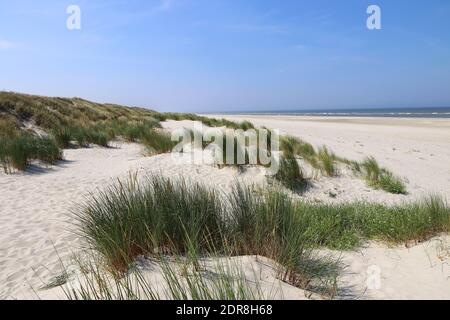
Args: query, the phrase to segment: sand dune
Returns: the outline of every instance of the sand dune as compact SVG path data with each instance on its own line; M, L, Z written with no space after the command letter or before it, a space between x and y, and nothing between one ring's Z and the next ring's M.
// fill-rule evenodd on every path
M97 148L65 150L64 154L65 160L58 165L47 168L33 166L28 172L9 175L0 172L0 224L2 228L0 235L0 298L5 299L46 297L47 293L37 290L61 271L61 261L66 263L73 252L77 252L82 244L81 240L72 233L74 220L70 214L88 193L104 187L118 177L124 178L132 171L143 175L157 172L174 178L183 177L214 187L220 192L227 193L237 181L263 186L267 183L261 168L249 168L243 172L230 168L220 169L207 165L187 165L176 161L169 155L146 157L143 148L136 144L117 143L114 148ZM435 127L429 124L371 124L348 121L303 121L287 118L249 117L255 124L278 128L282 128L282 132L300 136L311 143L329 145L336 152L350 158L360 159L369 153L376 156L382 164L408 179L408 188L411 194L407 196L392 195L367 188L363 181L344 172L340 178L319 178L314 181L314 187L302 197L316 201L346 201L365 200L385 203L414 200L422 195L434 192L439 193L450 199L450 141L448 123L442 121ZM418 245L413 248L389 248L373 243L357 252L341 253L346 270L340 280L342 288L341 297L390 299L427 298L450 299L450 271L447 265L449 260L447 236ZM381 288L374 291L367 290L367 269L374 264L381 268ZM163 125L168 129L183 126L190 126L189 122L168 122ZM286 297L299 298L299 291L290 288ZM329 198L329 190L335 190L339 195L335 198Z
M321 117L240 115L238 116L222 116L229 119L237 121L246 119L257 125L280 130L281 133L300 137L317 146L326 145L339 155L356 160L360 160L369 155L374 156L380 164L388 168L398 175L406 179L410 196L417 199L431 193L439 194L445 197L450 201L450 119L427 119L369 118Z

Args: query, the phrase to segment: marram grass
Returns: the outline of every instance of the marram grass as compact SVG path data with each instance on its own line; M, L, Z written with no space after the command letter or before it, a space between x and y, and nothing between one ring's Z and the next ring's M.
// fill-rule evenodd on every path
M239 188L223 202L215 192L197 184L190 184L184 181L175 182L158 176L152 176L139 183L133 179L123 182L119 182L93 198L75 213L79 224L79 231L86 240L90 247L101 254L112 272L124 273L139 255L156 257L161 254L180 255L195 252L199 255L220 254L227 256L252 255L263 255L281 263L284 268L281 277L294 285L305 288L314 283L320 288L328 286L318 284L330 281L331 275L316 277L312 271L321 262L312 257L307 241L303 241L303 233L298 233L296 219L291 201L283 195L278 193L269 198L256 197L247 189Z
M283 193L273 190L264 194L257 194L247 187L236 186L230 195L221 198L213 191L197 184L191 184L182 180L175 181L157 176L152 176L138 183L135 178L117 183L87 201L84 206L75 212L78 222L79 231L91 248L101 255L112 272L122 274L128 270L138 256L160 258L161 254L176 256L190 256L193 251L197 257L212 255L221 256L258 255L268 257L280 264L279 278L295 286L329 296L335 295L335 281L338 269L335 261L314 256L314 249L324 248L352 250L360 247L366 240L377 240L395 244L423 241L450 229L450 208L439 197L433 197L416 203L391 207L376 204L356 203L341 205L307 203L293 200Z
M0 136L0 163L6 173L9 173L15 170L23 171L27 169L31 161L38 160L46 164L55 164L57 161L62 159L62 152L53 139L48 138L36 137L26 133L19 133L17 136L9 137Z
M392 172L388 171L387 169L381 168L377 162L373 157L369 157L362 162L360 166L362 167L365 179L370 186L377 189L381 189L387 192L397 194L407 194L406 187L400 178L394 176Z

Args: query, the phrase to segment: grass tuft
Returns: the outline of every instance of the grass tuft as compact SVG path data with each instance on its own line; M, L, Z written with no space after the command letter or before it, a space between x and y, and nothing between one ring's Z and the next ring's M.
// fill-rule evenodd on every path
M283 192L273 191L261 194L253 192L250 188L237 185L229 196L220 198L211 190L197 184L190 184L182 180L177 182L158 176L152 176L138 183L135 177L123 182L119 182L92 198L76 212L81 234L95 251L99 252L113 273L123 275L140 255L159 259L163 256L182 256L193 262L192 267L201 271L199 261L206 256L261 255L280 263L279 275L280 279L300 288L331 297L336 293L336 277L339 270L335 260L316 256L313 249L324 247L341 250L356 249L367 240L378 240L394 244L424 241L450 229L450 208L441 198L434 197L412 204L390 207L376 204L358 203L336 205L330 204L315 204L292 200ZM175 280L176 275L169 270L168 278L179 290L183 290ZM185 297L194 292L174 291L172 297ZM205 287L202 283L196 290Z
M176 146L177 142L171 140L171 136L167 133L153 129L146 132L142 138L142 142L149 150L152 154L156 154L165 153L169 152Z
M214 192L196 184L189 184L184 181L176 183L159 176L153 176L138 184L135 179L117 183L95 197L76 213L79 223L80 231L91 247L102 255L111 269L121 273L125 272L133 261L140 255L155 257L162 253L167 254L187 254L194 252L200 255L216 254L233 255L264 255L282 264L280 275L284 280L303 288L310 288L311 283L328 283L332 277L316 278L311 270L316 265L309 249L305 245L309 243L304 238L304 233L299 233L300 222L294 209L295 205L283 193L276 193L263 197L254 196L247 188L237 187L231 196L223 203Z
M303 175L302 171L298 163L297 159L291 156L286 157L285 155L280 157L279 169L277 173L274 177L277 180L284 186L289 189L294 191L305 186L306 180Z
M324 146L318 149L317 157L319 161L321 171L325 174L329 176L336 176L337 174L337 168L335 162L335 155L327 149L328 148Z
M364 171L364 175L368 185L377 189L381 189L387 192L395 194L407 194L406 187L401 179L395 176L389 171L385 169L380 167L376 160L372 157L369 157L362 162L361 166Z
M21 171L25 171L32 160L39 160L47 164L53 164L62 158L62 152L53 139L47 138L36 137L26 133L19 133L13 137L5 137L0 136L0 162L3 168L6 173L11 173L13 169Z

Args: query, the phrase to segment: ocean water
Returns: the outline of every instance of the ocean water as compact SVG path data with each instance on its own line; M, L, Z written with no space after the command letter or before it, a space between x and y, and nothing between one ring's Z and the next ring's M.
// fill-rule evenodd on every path
M450 118L450 107L445 107L443 108L401 108L379 109L351 109L307 110L274 111L250 112L238 112L240 113L233 112L233 114L244 114L267 115L291 115L314 116L331 116L329 117L337 116L360 117L385 117L408 118Z

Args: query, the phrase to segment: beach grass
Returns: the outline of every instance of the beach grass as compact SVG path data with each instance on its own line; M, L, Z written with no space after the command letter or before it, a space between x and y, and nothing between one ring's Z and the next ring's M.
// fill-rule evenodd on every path
M325 146L320 147L317 151L311 144L307 143L300 139L290 136L282 136L280 143L280 148L284 155L295 157L299 157L307 162L314 168L320 170L323 175L333 177L338 175L338 164L340 163L350 167L355 174L360 175L362 174L368 185L373 188L383 190L389 193L398 194L407 194L406 186L402 180L387 169L380 167L378 163L373 157L369 157L361 162L351 160L338 156L332 152Z
M387 192L395 194L407 194L406 187L402 180L386 169L379 166L378 162L372 157L368 157L360 165L363 169L365 178L369 186L373 187L377 189L381 189Z
M118 270L124 270L139 254L152 254L158 250L172 251L183 253L187 251L188 238L200 248L205 243L216 244L222 235L223 223L222 218L223 214L221 206L216 194L198 186L189 186L184 182L177 184L160 177L152 177L141 187L134 178L124 182L120 182L103 191L81 210L77 213L82 233L91 245L107 259L109 265Z
M336 176L337 174L336 159L335 154L330 151L329 150L326 146L320 147L317 153L317 158L319 163L320 169L325 175L330 176Z
M276 294L281 294L280 288L274 287L263 291L257 270L253 270L252 274L248 275L243 272L243 266L238 259L218 257L211 255L206 258L201 258L196 252L192 252L187 256L170 256L159 255L158 259L146 260L146 264L150 265L152 270L158 270L159 275L152 274L147 271L134 267L125 275L118 277L105 270L102 261L93 255L75 258L75 264L80 271L74 280L66 269L50 283L44 289L52 288L56 285L60 287L67 300L203 300L269 300L274 299ZM78 282L74 287L70 281ZM251 276L251 280L247 280L247 276Z
M284 155L280 157L279 168L277 172L274 177L277 180L285 187L291 190L295 191L300 189L306 185L307 181L305 178L296 158L292 156L284 156Z
M78 98L53 98L21 94L9 92L0 92L0 134L4 137L15 136L17 132L26 132L23 125L24 122L32 123L44 130L55 140L59 148L80 147L87 147L91 144L108 147L111 140L122 138L126 141L141 143L148 147L150 154L168 153L175 144L171 142L167 135L158 130L161 126L159 121L174 120L184 120L199 121L208 126L244 130L255 129L254 125L247 121L238 122L201 116L194 114L172 113L161 113L148 109L127 107L110 104L102 104L91 102ZM353 161L339 157L324 146L316 150L312 145L300 139L290 136L281 136L280 141L280 148L286 159L301 158L324 175L332 177L338 175L337 165L341 163L349 165L356 174L362 174L370 187L396 194L406 194L406 187L402 180L386 169L379 167L374 158L369 158L362 162ZM29 160L26 154L24 139L20 138L13 143L2 142L2 162L4 167L14 167L20 170L28 166ZM235 147L234 164L240 168L250 162L247 154L248 146ZM292 173L291 182L299 179L298 171L292 169L295 164L287 165L286 160L282 167L285 171L280 173L279 177L292 189L293 185L286 176L288 167ZM246 151L244 161L237 163L238 153ZM271 138L269 134L267 153L270 157ZM6 144L10 155L6 158ZM49 151L51 146L47 141L46 146ZM262 164L258 156L257 165ZM225 160L223 166L228 165ZM37 140L32 143L37 144Z
M405 244L409 242L421 242L450 230L450 208L442 199L436 196L431 196L428 198L414 203L394 206L387 206L378 204L362 203L338 204L340 205L299 203L298 210L306 233L314 235L315 239L315 245L323 246L334 249L347 250L357 248L367 240L377 240L393 245Z
M53 164L62 159L62 152L53 139L42 137L36 137L26 133L17 133L16 136L5 137L0 135L0 162L5 172L10 173L14 170L25 171L28 167L31 161L38 160L46 164Z
M56 128L52 130L52 134L58 146L65 149L70 147L71 145L72 137L73 139L72 133L70 129L65 127L60 127L62 128Z
M168 153L176 146L177 142L171 140L171 136L167 133L160 130L151 129L146 132L141 139L141 141L148 149L152 154Z
M337 176L336 157L334 153L332 153L325 145L317 150L310 144L298 138L290 136L282 136L280 142L280 149L285 156L294 157L300 157L308 163L314 168L319 170L326 176Z
M250 187L236 186L230 195L220 198L214 191L197 184L192 184L182 180L175 181L157 176L151 176L139 182L134 178L117 183L89 200L75 212L81 236L86 240L90 247L101 254L110 270L119 274L124 273L140 255L157 258L161 255L188 256L192 252L201 257L213 254L217 256L261 255L280 263L279 278L295 286L329 296L333 296L337 269L336 261L314 255L314 249L325 248L344 250L355 250L369 240L375 240L394 245L424 241L450 229L450 208L441 198L434 197L410 204L392 206L364 203L334 204L315 204L294 200L282 192L271 190L262 194L254 192Z
M312 145L298 138L290 136L282 136L280 140L280 148L282 152L286 155L291 155L300 156L307 160L312 158L317 155L316 151Z
M176 182L157 176L153 176L138 184L134 179L118 183L93 198L75 213L78 220L80 233L91 247L104 257L111 270L118 272L125 272L136 258L141 255L154 257L160 254L185 255L192 251L200 255L221 254L226 256L239 255L263 255L282 264L282 279L305 289L314 283L317 288L328 287L323 283L333 282L331 276L317 278L312 270L322 263L313 257L309 249L305 246L308 242L303 240L303 233L298 233L296 219L290 200L283 195L278 193L267 199L256 198L247 190L240 188L225 203L212 191L202 186L181 181ZM247 207L251 211L242 211Z

